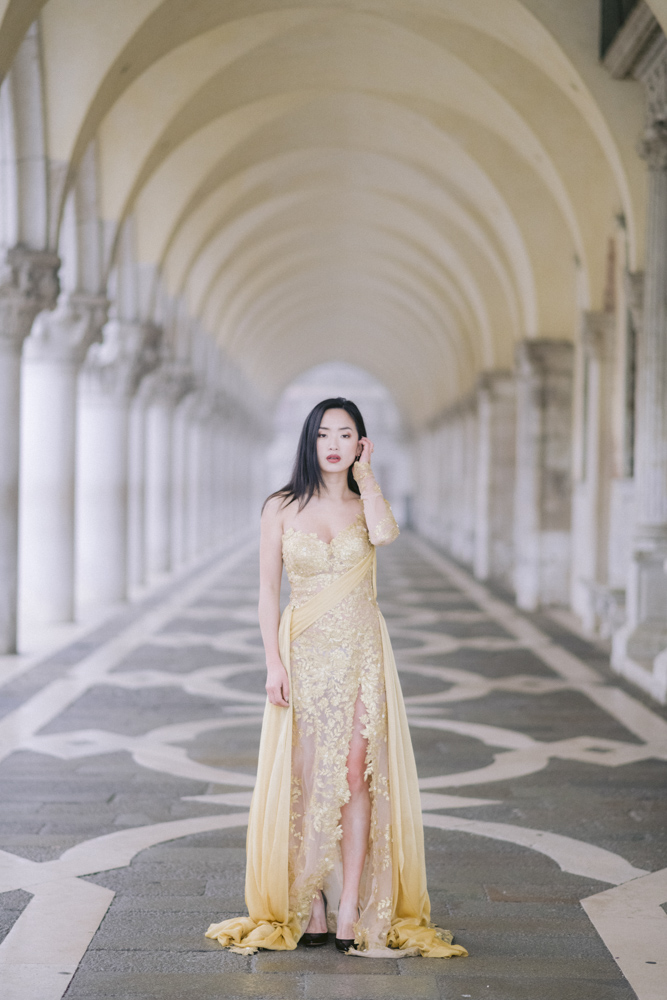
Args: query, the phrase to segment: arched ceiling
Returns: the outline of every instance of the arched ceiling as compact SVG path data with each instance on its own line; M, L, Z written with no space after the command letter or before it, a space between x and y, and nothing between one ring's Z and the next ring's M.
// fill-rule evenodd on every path
M268 399L276 399L287 382L310 366L337 359L365 367L390 388L410 423L419 425L469 390L482 370L510 367L516 342L523 337L574 337L580 308L600 308L604 291L607 244L621 214L626 220L630 267L641 266L646 169L634 150L644 108L639 84L612 80L597 60L598 0L204 0L47 0L0 0L3 33L41 11L49 154L65 179L61 207L84 151L96 137L103 214L114 241L126 217L134 218L139 258L226 349ZM0 51L0 70L11 40Z

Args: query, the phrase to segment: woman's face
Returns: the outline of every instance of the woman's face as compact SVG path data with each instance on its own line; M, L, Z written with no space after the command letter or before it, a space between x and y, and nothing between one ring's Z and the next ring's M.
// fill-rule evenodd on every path
M353 419L344 409L330 409L324 412L318 434L317 445L317 454L319 465L322 471L327 472L347 470L353 463L360 449L358 433Z

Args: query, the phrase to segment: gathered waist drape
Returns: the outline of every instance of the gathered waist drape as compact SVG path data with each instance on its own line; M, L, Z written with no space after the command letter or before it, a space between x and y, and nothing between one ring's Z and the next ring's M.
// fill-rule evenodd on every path
M321 617L336 606L362 582L371 567L373 571L373 592L376 597L376 551L374 547L366 557L299 607L288 605L281 619L281 630L289 628L290 643L294 641Z

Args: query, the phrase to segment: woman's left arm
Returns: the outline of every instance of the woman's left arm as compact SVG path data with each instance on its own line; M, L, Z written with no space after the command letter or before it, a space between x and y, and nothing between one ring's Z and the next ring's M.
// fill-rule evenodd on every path
M372 443L366 438L360 438L363 449L359 461L354 463L352 467L352 474L359 487L364 509L364 513L371 543L376 546L388 544L394 541L399 535L399 529L389 504L384 498L370 466L370 455L372 451Z

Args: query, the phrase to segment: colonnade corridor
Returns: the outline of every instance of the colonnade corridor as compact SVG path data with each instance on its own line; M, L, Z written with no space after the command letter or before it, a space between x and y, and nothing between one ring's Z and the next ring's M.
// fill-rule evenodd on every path
M667 0L0 0L0 1000L193 1000L206 997L302 1000L666 1000L667 956ZM303 419L314 405L333 396L358 404L374 447L372 469L402 531L397 543L379 550L380 591L404 688L420 778L433 915L470 953L452 961L344 957L331 948L242 956L204 938L209 923L243 913L244 840L266 693L257 606L258 525L263 500L287 481ZM378 922L388 909L378 879Z
M544 615L523 614L408 530L394 545L380 551L378 599L388 622L402 681L420 777L432 916L470 950L468 960L358 959L328 948L238 956L202 936L209 923L244 912L245 833L264 702L264 665L256 614L258 578L255 541L215 560L148 604L4 685L5 703L14 707L0 722L2 944L2 996L8 1000L198 1000L205 997L306 998L473 1000L660 1000L665 982L664 915L667 839L664 791L667 772L666 711L648 706L611 678L603 651Z

